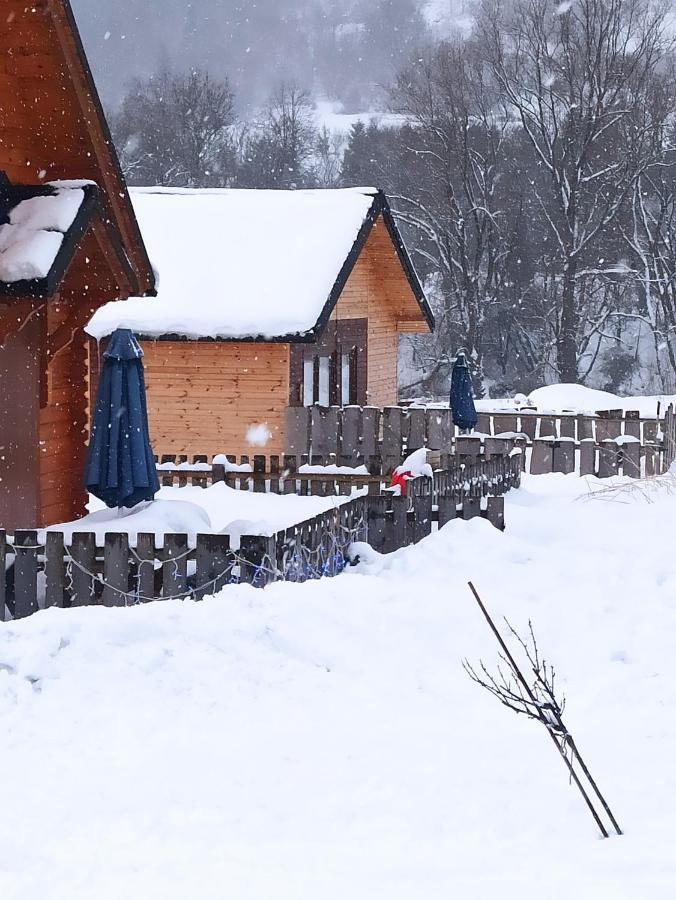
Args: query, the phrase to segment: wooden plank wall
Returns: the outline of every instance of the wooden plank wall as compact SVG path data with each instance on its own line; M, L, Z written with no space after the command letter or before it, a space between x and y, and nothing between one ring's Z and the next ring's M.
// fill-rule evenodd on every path
M284 418L289 396L289 346L285 344L172 341L143 341L151 441L156 455L188 455L224 452L234 447L240 452L256 452L258 448L247 441L247 431L252 424L265 424L273 436L260 451L270 455L284 451Z
M428 331L381 216L376 222L337 303L333 316L337 320L368 316L368 372L367 405L381 407L396 404L398 395L397 372L398 339L400 323L406 322L406 330L419 329Z

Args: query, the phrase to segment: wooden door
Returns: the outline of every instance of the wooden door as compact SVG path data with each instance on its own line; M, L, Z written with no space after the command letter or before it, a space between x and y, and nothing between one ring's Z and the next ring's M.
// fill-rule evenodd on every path
M38 447L38 425L40 396L41 324L39 315L24 321L20 329L6 337L0 347L0 528L12 532L17 528L35 527L38 522L39 472ZM0 316L12 314L10 309L1 308Z

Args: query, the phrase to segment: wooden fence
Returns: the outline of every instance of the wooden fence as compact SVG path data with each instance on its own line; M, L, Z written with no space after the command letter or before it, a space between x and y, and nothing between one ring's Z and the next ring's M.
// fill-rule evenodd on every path
M435 520L442 526L455 517L482 516L498 528L504 528L504 493L519 484L521 469L518 457L502 457L435 473L434 478L419 478L410 483L407 497L396 497L390 492L355 496L314 517L270 536L257 535L241 536L239 548L231 548L228 534L197 534L194 548L190 546L187 534L165 534L158 547L153 534L139 534L133 547L126 533L108 532L101 544L91 532L74 533L67 544L61 531L18 530L11 538L0 530L0 585L0 614L6 607L14 618L26 617L41 608L93 605L124 606L161 599L180 598L200 599L231 583L247 583L261 588L277 579L296 582L340 573L347 564L351 545L364 540L381 552L389 552L428 536Z
M529 409L513 413L479 413L475 437L468 438L460 435L453 424L450 409L433 407L396 407L383 408L337 407L290 408L287 419L287 441L290 453L304 459L328 460L343 465L364 465L374 473L389 473L413 450L423 446L453 456L478 456L493 452L491 444L495 438L508 437L529 449L540 443L540 450L535 454L535 469L530 468L531 453L525 455L526 470L538 474L547 471L580 471L580 452L584 449L583 474L597 474L602 477L621 471L628 475L659 474L667 469L671 461L668 435L673 428L674 410L669 406L663 418L642 418L638 411L606 410L592 415L568 413L546 416ZM548 465L545 447L551 448L552 469ZM594 447L594 460L590 469L590 442ZM570 469L570 455L574 452L575 468ZM615 453L616 463L611 461L611 450Z
M535 474L558 472L605 477L621 473L633 477L660 474L668 469L674 457L676 417L670 406L661 419L641 418L636 411L609 410L590 415L563 414L547 416L528 411L517 413L480 413L476 432L469 436L457 434L448 408L388 407L382 410L368 407L291 408L289 412L289 453L283 456L252 455L227 455L230 462L246 468L248 472L223 472L209 465L207 454L185 457L163 456L159 467L162 484L208 484L224 478L232 486L293 493L350 493L351 485L370 485L374 493L411 450L424 446L436 454L439 469L470 460L487 459L516 447L524 448L523 470ZM368 476L303 472L303 465L329 466L366 467Z

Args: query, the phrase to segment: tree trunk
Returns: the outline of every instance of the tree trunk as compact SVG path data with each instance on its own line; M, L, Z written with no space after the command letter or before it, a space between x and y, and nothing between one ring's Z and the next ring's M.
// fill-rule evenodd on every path
M577 359L577 314L575 301L576 267L574 263L567 263L564 269L563 280L560 326L557 344L557 367L561 381L565 383L577 383L578 378Z

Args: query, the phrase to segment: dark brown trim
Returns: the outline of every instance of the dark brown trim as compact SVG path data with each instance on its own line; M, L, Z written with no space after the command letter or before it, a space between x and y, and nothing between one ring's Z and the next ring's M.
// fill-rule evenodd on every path
M129 265L133 278L131 293L152 296L156 294L154 273L131 202L127 186L81 39L75 18L69 0L49 0L47 8L54 25L54 29L71 76L74 88L80 101L83 117L90 134L101 172L105 180L112 179L112 185L106 183L105 207L109 205L114 214L111 218L120 234L123 246L138 268Z
M289 361L289 406L303 406L304 364L306 359L313 359L313 402L319 402L319 359L328 357L330 361L329 382L329 405L341 405L342 353L350 353L350 403L363 405L366 401L368 385L368 319L357 319L333 320L329 322L319 339L311 343L291 345Z

